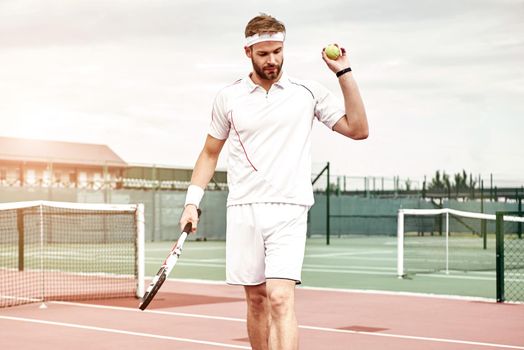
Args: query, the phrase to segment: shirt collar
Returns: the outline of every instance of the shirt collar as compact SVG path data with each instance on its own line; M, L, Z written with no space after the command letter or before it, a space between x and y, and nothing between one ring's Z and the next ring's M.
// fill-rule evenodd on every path
M275 85L285 89L286 88L290 86L290 80L286 73L284 72L283 72L279 81L274 84Z
M285 72L283 72L279 81L275 82L273 85L278 87L284 89L290 85L291 84L289 78ZM246 86L248 89L250 93L251 93L258 88L262 88L260 86L254 83L250 76L250 72L247 77L245 79Z

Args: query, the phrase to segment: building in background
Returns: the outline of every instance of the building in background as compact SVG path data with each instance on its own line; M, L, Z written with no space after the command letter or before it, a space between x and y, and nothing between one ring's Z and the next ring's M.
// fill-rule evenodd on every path
M0 185L18 187L45 187L98 189L104 186L117 187L121 182L127 163L122 159L106 145L24 139L5 137L0 137Z
M25 139L6 137L0 137L0 186L6 187L43 188L71 188L95 190L120 189L126 188L133 189L184 190L189 186L192 169L150 165L130 165L121 158L109 147L105 145L68 142ZM227 176L225 171L217 171L207 189L227 190Z

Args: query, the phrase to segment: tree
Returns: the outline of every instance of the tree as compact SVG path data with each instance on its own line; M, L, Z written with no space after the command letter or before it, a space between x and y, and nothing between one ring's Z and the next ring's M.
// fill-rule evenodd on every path
M443 177L442 175L444 185L446 190L450 191L451 189L451 182L449 176L449 175L444 172L443 173Z
M428 190L439 191L449 191L453 190L457 192L463 192L468 191L475 188L478 182L474 180L472 174L469 175L469 182L467 173L464 169L462 172L457 173L451 178L446 172L442 171L442 173L437 170L435 174L428 187Z
M405 180L405 185L406 191L410 191L411 189L412 181L408 178L409 179Z
M441 190L445 189L444 183L443 183L441 178L440 171L437 170L434 177L428 187L429 190Z

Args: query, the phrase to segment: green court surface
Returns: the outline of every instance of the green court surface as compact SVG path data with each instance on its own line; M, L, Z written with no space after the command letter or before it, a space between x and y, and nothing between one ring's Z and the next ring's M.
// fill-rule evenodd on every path
M323 238L308 238L302 278L303 286L342 289L351 289L418 293L488 298L496 299L496 279L494 270L482 271L443 271L413 274L403 279L397 278L397 250L396 237L388 236L352 236L348 238L332 238L329 247ZM171 274L170 278L225 281L225 241L188 241L177 265ZM146 276L154 276L173 244L169 242L146 243Z

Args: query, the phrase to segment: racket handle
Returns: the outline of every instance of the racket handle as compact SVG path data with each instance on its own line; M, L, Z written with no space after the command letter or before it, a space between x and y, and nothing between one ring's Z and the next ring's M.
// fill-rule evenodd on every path
M188 222L185 226L182 232L189 233L187 234L191 233L192 229L192 223L190 222ZM198 217L200 217L201 213L201 209L197 209Z
M184 243L187 238L188 234L187 232L183 232L179 238L176 244L176 248L175 253L177 255L177 259L180 254L183 247Z
M190 222L188 222L185 226L183 230L183 233L190 233L192 229L192 223Z

